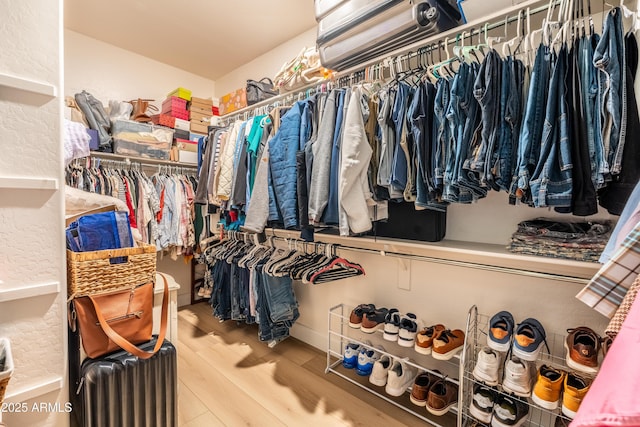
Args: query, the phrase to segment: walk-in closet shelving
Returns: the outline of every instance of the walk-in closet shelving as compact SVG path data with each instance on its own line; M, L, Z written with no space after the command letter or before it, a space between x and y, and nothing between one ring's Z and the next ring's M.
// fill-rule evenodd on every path
M101 152L97 151L91 151L91 157L93 157L108 160L114 160L129 163L138 163L144 165L161 165L172 166L182 168L188 168L192 169L197 168L197 164L187 163L182 163L173 161L132 156Z
M458 378L462 378L462 353L458 353L448 361L437 360L429 355L422 355L415 352L414 348L401 347L397 343L384 340L382 336L382 329L370 335L349 326L349 314L352 308L342 304L332 307L329 311L328 325L327 364L325 372L334 374L385 400L435 427L444 427L460 425L462 414L459 406L462 399L462 388ZM401 397L394 397L386 394L383 387L379 387L371 384L366 376L360 376L356 374L354 369L345 369L342 364L344 347L349 343L356 343L367 348L372 349L395 360L404 360L409 365L421 372L428 372L444 378L448 381L458 386L458 402L444 416L435 416L429 413L425 407L420 407L411 403L409 398L411 385Z
M466 333L465 352L467 356L464 361L463 366L462 384L463 396L461 408L464 420L475 420L469 412L469 406L472 402L474 385L483 383L475 379L472 373L477 361L478 353L486 344L490 316L483 314L479 314L477 306L472 306L469 312L469 319ZM546 341L549 348L544 347L536 361L536 368L545 365L568 372L572 371L567 365L565 359L565 335L546 331ZM552 411L541 407L534 403L530 397L519 397L505 392L502 387L502 378L500 384L492 389L500 393L507 394L512 398L517 399L529 406L529 413L526 418L525 426L538 427L546 427L553 426L557 417L562 417L569 423L569 419L561 413L561 408Z

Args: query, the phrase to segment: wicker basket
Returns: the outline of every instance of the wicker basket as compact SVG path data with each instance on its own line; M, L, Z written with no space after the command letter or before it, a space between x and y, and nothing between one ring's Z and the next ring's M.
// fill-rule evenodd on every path
M156 249L154 245L141 244L137 247L87 252L74 252L67 250L67 272L68 294L69 298L77 296L112 291L154 281L156 270ZM121 263L111 263L114 258L126 257L126 261Z
M6 338L0 338L0 357L4 356L4 366L0 372L0 406L4 399L5 394L11 375L13 372L14 367L9 340Z

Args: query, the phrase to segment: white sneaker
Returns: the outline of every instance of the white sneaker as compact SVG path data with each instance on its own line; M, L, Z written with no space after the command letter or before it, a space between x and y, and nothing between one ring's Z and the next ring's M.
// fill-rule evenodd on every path
M500 376L501 358L500 354L489 347L485 345L479 352L477 362L473 371L473 375L475 379L490 386L498 386Z
M362 347L357 360L356 373L361 376L369 376L372 372L373 366L376 361L380 358L380 353L370 348Z
M385 389L386 393L392 396L401 396L411 387L417 374L417 370L409 365L403 360L396 360L389 371L386 387Z
M417 328L416 317L414 313L408 313L401 318L398 334L398 344L401 346L410 348L414 346L416 336L418 327Z
M382 355L379 359L374 362L372 371L369 377L369 382L373 384L381 387L387 384L388 377L388 373L392 366L392 361L390 357L386 355Z
M505 372L502 386L506 392L515 394L522 397L527 397L531 394L533 383L533 377L530 365L525 361L513 355L505 364Z
M400 323L401 316L397 309L394 308L390 309L385 318L383 337L385 340L395 342L398 340L398 335Z

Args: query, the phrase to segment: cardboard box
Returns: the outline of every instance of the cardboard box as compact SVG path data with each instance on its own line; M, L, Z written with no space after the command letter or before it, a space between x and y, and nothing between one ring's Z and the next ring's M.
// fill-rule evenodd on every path
M174 138L175 140L179 139L183 139L187 140L190 139L190 132L188 131L183 130L179 129L175 129L177 130L174 130ZM188 122L189 124L190 126L190 122Z
M209 99L200 98L196 97L192 97L191 100L192 105L194 104L203 106L204 107L212 107L213 105L213 100L209 98Z
M242 88L235 91L225 95L221 97L220 102L220 114L224 115L243 108L247 107L246 92L246 88Z
M197 154L198 148L198 143L187 139L176 139L176 144L179 150L183 151L196 152Z
M169 97L176 97L181 98L187 101L190 101L192 97L191 96L192 92L190 90L180 87L178 87L178 88L174 90L167 95Z
M161 114L157 114L159 115L152 115L151 118L152 122L157 125L160 125L172 128L176 127L175 126L175 118L169 115Z
M197 164L198 162L198 153L196 152L187 151L183 150L178 150L178 161L181 163L193 164Z
M190 133L189 139L193 142L199 142L200 138L208 136L206 134L194 133Z
M178 130L183 130L188 132L190 129L190 121L177 118L175 118L175 129Z
M213 114L204 114L197 112L191 112L190 117L192 122L193 121L197 121L206 122L208 125Z
M206 135L208 131L208 123L203 122L195 120L192 120L191 123L191 129L190 127L191 132L201 133Z
M162 106L161 113L177 118L185 120L189 120L189 112L186 108L186 101L180 98L175 97L171 97L162 102Z
M213 115L213 107L210 106L206 108L203 108L199 106L191 104L189 111L192 113L197 113L206 115L211 116Z

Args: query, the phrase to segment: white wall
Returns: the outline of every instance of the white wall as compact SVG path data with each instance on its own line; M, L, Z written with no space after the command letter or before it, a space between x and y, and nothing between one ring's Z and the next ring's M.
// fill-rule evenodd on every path
M180 69L69 30L65 30L64 60L65 64L65 95L73 95L85 89L107 106L110 99L125 101L138 98L156 99L155 105L160 106L168 93L181 86L192 91L193 95L204 98L213 97L215 90L215 82Z
M245 64L224 76L216 80L216 96L220 97L230 92L246 86L246 80L251 79L258 80L264 77L270 77L272 80L283 64L296 57L303 47L310 47L315 45L316 35L316 28L312 28L285 43Z
M8 386L5 403L25 404L16 408L23 410L0 413L0 417L9 426L63 426L68 424L68 415L64 413L64 403L68 401L66 373L66 305L65 256L63 234L63 192L61 127L62 113L62 97L42 95L0 85L0 139L3 150L0 163L0 282L0 336L9 338L12 346L15 369ZM3 12L3 23L0 27L0 49L3 58L0 62L0 73L43 83L45 89L53 88L59 96L62 92L62 1L38 0L23 2L0 0L0 8ZM28 190L11 188L5 178L17 178L19 183L26 183L28 179L40 178L53 188ZM61 403L62 412L33 412L33 404L52 404Z

